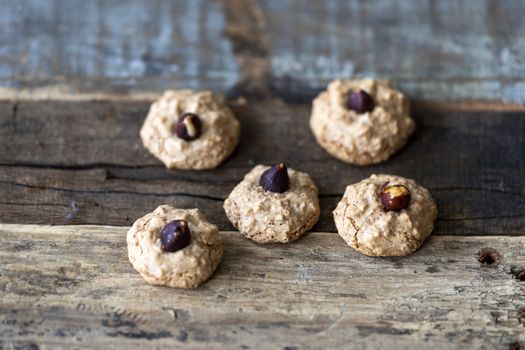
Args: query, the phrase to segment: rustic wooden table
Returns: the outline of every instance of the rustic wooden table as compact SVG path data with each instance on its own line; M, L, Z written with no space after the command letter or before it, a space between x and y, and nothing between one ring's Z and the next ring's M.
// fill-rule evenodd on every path
M16 2L0 0L0 283L0 349L127 348L328 349L334 348L479 349L523 349L525 345L525 92L525 3L521 1L308 1L115 1L107 2L32 0ZM316 144L307 126L311 100L333 77L374 76L389 78L410 97L418 129L404 150L382 165L354 167L332 159ZM433 235L415 254L402 258L367 258L348 247L336 233L331 213L347 185L377 172L411 177L430 189L440 208ZM164 88L210 88L227 96L242 125L241 143L232 157L215 171L169 171L143 148L137 134L150 103ZM178 290L147 285L128 263L125 242L126 230L135 219L164 203L180 207L199 207L223 232L225 256L213 279L196 290ZM294 243L286 245L259 245L242 238L226 220L221 202L254 164L269 164L281 161L310 174L319 187L322 215L313 231Z

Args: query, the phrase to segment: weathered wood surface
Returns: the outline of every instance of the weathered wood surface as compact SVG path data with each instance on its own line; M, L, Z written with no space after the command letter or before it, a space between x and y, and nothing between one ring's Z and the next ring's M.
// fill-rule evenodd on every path
M385 164L367 167L351 166L333 159L316 144L308 126L309 106L285 104L275 100L263 100L233 107L242 124L241 142L233 156L216 170L200 172L168 170L142 147L138 132L150 104L143 102L26 102L0 103L0 222L11 223L129 225L138 217L164 203L182 207L200 207L212 221L224 230L233 230L223 212L222 203L232 189L255 164L283 161L310 174L320 189L322 216L315 230L335 232L331 213L347 185L375 173L385 172L414 178L430 189L438 204L439 212L435 234L523 234L525 218L525 119L521 112L502 112L492 111L470 112L416 108L414 114L419 129L406 148Z
M287 349L332 348L524 349L525 343L525 122L522 105L525 101L525 26L523 1L418 1L316 1L194 0L154 1L0 0L0 173L0 350L50 348L268 348ZM222 201L254 164L282 161L311 174L319 188L322 212L316 231L289 245L256 245L233 232L224 232L225 258L213 279L193 292L148 286L131 267L126 256L125 227L72 226L82 224L129 226L136 218L164 203L182 207L199 207L224 231L232 230L222 210ZM315 142L307 126L310 99L334 77L373 76L390 79L413 100L445 101L413 105L418 130L405 149L385 164L367 167L350 166L330 158ZM336 235L331 213L347 185L379 171L412 177L430 189L440 207L433 236L416 254L400 259L371 259L352 250ZM232 157L217 170L200 172L167 170L141 146L138 133L152 97L167 88L211 89L226 94L242 124L241 144ZM43 97L76 100L48 102L25 101ZM64 226L9 225L5 223L68 225ZM233 98L247 95L248 104Z
M417 252L409 257L384 259L366 257L349 248L339 236L327 233L308 234L295 243L287 245L258 245L233 232L222 233L225 252L223 261L212 279L196 290L179 290L147 285L128 263L125 242L126 228L91 226L62 226L0 225L0 348L15 348L166 348L297 349L343 348L368 349L402 348L407 349L507 349L510 343L525 342L525 244L523 237L470 237L434 236Z
M367 75L391 78L412 97L436 100L486 100L525 103L525 22L522 15L525 11L525 2L518 0L499 1L487 0L440 1L424 0L402 0L355 1L337 0L304 2L299 0L262 1L250 0L227 0L220 2L209 0L176 1L126 0L111 1L51 0L30 0L22 1L0 0L0 86L18 89L57 86L63 91L80 92L103 91L120 94L161 91L169 87L210 88L224 93L249 76L248 87L268 85L275 93L293 98L310 96L334 77L361 76Z
M132 93L138 91L162 90L174 84L180 84L189 88L207 87L220 90L235 83L238 75L235 60L228 40L223 37L224 19L219 2L198 0L192 1L135 0L113 1L43 0L15 1L1 0L0 5L0 52L3 58L0 62L0 77L6 86L17 88L31 88L50 85L61 85L80 91L106 90L119 93Z

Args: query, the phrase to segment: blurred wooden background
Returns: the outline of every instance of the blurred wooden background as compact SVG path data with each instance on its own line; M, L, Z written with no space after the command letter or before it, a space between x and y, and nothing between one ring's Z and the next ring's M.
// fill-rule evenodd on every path
M208 88L221 92L228 91L252 70L257 69L278 94L310 96L335 77L370 76L389 78L412 98L450 101L479 100L525 103L525 23L522 18L525 11L525 2L518 0L477 0L435 1L431 0L319 1L286 0L272 1L235 0L231 1L183 0L168 1L118 0L107 1L57 0L0 0L0 85L15 88L32 88L52 85L71 92L106 91L116 93L158 92L171 87Z

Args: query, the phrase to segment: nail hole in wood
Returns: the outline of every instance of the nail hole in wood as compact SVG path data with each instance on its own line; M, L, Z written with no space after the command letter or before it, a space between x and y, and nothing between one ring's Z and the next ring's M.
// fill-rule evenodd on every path
M521 307L518 311L517 314L518 322L523 325L525 325L525 307Z
M518 342L512 342L514 343L510 343L508 347L508 350L525 350L525 347L521 344Z
M517 281L521 282L525 281L525 269L517 266L511 266L510 271L510 272L514 277Z
M488 247L486 248L482 248L478 253L478 260L481 266L497 266L501 260L502 258L501 254L493 248Z

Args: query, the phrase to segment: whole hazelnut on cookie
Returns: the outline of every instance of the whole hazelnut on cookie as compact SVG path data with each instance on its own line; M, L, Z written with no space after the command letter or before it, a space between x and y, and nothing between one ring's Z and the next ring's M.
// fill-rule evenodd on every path
M238 144L240 132L240 125L223 98L208 91L176 90L168 90L156 101L152 104L140 132L143 145L169 168L184 169L210 169L215 168L228 158Z
M180 117L176 125L176 133L179 138L188 141L192 141L196 139L200 136L201 132L202 124L201 120L196 114L190 113L183 113Z
M259 181L260 186L267 191L278 193L282 193L286 191L290 188L288 172L286 165L281 162L265 171L261 175Z
M319 145L334 157L346 162L359 165L365 165L383 162L403 147L415 128L415 123L411 117L408 100L402 93L391 87L388 81L368 79L358 80L335 80L330 83L325 91L321 92L314 100L310 120L310 127Z
M181 209L173 208L167 205L161 205L152 212L136 220L128 232L126 237L129 260L133 266L149 284L183 288L194 288L207 281L212 275L221 261L223 252L222 245L217 226L209 223L199 209Z
M390 211L398 211L407 208L410 202L411 196L409 189L405 186L401 185L392 185L391 186L389 182L385 182L381 188L380 193L380 199L383 206L385 210Z
M173 220L166 225L162 230L160 234L161 247L164 251L171 252L175 252L182 249L190 244L191 234L187 222L184 220Z
M432 232L437 213L437 207L428 190L418 184L413 180L397 176L381 174L372 176L357 183L347 186L343 197L333 212L335 223L339 234L350 246L364 254L371 256L403 256L414 252Z
M352 110L360 114L370 112L374 109L374 103L373 99L369 94L362 90L355 90L349 94L347 104L348 109Z
M287 167L282 162L271 167L259 165L252 169L232 191L224 203L224 209L229 220L244 236L259 243L279 242L284 243L296 240L307 231L318 221L320 212L317 188L308 174Z

